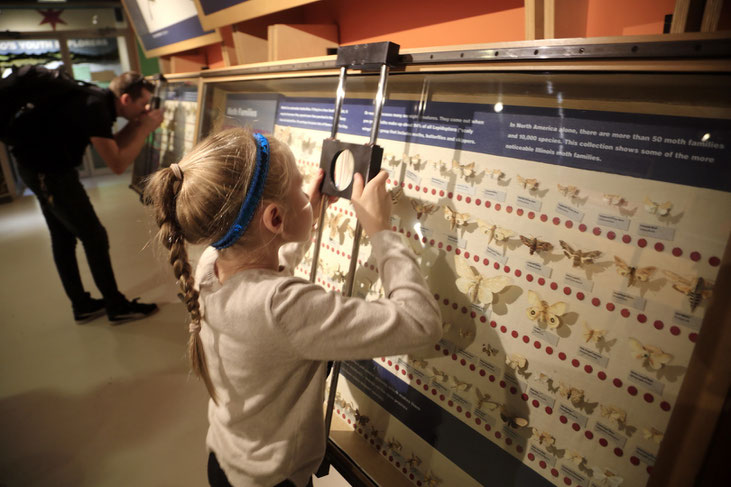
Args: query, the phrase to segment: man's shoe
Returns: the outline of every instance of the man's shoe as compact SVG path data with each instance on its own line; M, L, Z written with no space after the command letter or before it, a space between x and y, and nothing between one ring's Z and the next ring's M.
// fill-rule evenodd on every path
M77 324L82 324L90 321L104 314L105 312L105 302L101 299L96 299L89 297L86 302L81 305L73 307L74 318Z
M152 303L149 304L137 302L139 298L136 298L131 301L124 300L117 304L111 305L107 308L107 313L109 321L113 324L120 324L126 322L143 318L155 313L159 309L156 304Z

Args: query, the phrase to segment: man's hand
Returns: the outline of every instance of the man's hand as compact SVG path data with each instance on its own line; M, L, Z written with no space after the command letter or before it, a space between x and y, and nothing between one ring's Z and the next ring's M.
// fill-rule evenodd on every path
M162 109L156 109L145 112L141 114L138 120L141 126L146 129L148 133L153 131L159 126L160 126L163 120L163 113Z

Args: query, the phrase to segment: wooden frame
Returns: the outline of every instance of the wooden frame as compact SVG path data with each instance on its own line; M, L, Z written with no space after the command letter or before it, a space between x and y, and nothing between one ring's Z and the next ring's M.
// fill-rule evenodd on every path
M139 8L138 0L123 0L122 2L129 20L132 25L146 57L156 57L192 49L221 41L222 37L217 30L211 31L204 30L196 16L173 25L179 26L172 42L155 46L151 45L146 36L154 33L147 33L147 26Z
M288 9L315 2L320 0L243 0L236 4L231 6L219 5L223 2L212 0L195 0L195 4L202 26L206 29L210 29L243 21Z

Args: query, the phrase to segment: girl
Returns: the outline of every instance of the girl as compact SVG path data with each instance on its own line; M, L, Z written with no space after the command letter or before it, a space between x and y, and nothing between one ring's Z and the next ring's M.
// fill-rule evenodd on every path
M333 293L291 274L311 243L313 220L312 208L320 205L322 170L308 192L301 191L302 180L289 147L278 141L243 129L230 129L206 138L178 163L155 173L147 185L146 194L156 210L160 241L170 250L170 259L191 316L189 350L193 370L202 378L210 394L208 417L209 482L213 485L256 486L308 486L325 453L326 439L323 414L326 360L351 360L414 352L441 339L442 327L439 309L425 283L413 253L389 227L391 200L385 188L386 172L381 173L365 186L360 175L354 177L352 203L364 230L369 236L387 298L370 302ZM184 242L211 245L202 254L193 279Z

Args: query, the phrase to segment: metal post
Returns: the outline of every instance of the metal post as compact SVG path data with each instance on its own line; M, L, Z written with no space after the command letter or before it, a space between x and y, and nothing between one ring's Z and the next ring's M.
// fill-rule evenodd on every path
M381 115L384 104L385 104L387 79L389 71L389 66L385 64L381 66L378 90L374 104L374 113L373 122L370 140L369 144L375 144L377 139Z
M347 69L344 65L340 70L339 80L336 95L336 101L333 118L333 123L331 131L331 138L335 138L337 134L342 106L345 95L345 86L347 73Z

